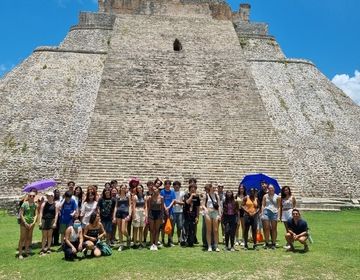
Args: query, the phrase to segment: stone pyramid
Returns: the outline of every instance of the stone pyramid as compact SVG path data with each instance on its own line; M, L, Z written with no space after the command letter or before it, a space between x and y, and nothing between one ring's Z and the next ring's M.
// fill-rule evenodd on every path
M291 186L298 197L359 197L360 171L360 108L322 74L311 61L286 58L275 38L269 35L267 24L249 21L250 5L241 4L238 12L233 12L225 2L214 0L156 0L104 1L100 0L98 13L81 12L78 25L72 27L63 42L58 47L39 47L24 61L0 80L0 185L6 196L20 195L22 186L29 181L52 177L63 183L70 179L82 186L95 184L101 187L110 180L126 181L132 176L138 176L144 182L155 177L177 179L185 183L191 177L198 177L200 186L208 182L223 182L227 188L236 189L244 174L261 172L277 178L280 184Z

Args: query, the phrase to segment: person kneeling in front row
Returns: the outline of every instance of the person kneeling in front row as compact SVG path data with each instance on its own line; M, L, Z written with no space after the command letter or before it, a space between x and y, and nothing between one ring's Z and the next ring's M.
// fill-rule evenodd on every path
M81 224L80 220L76 219L73 224L68 227L65 232L64 242L63 247L64 254L65 256L65 260L69 260L72 261L77 257L77 253L83 250L83 236L82 231Z
M308 227L306 221L302 220L301 218L300 211L297 209L293 209L292 212L292 219L288 220L288 230L285 236L285 238L287 241L290 247L287 251L294 251L294 242L297 241L304 245L304 252L306 252L309 250L307 242L308 236Z

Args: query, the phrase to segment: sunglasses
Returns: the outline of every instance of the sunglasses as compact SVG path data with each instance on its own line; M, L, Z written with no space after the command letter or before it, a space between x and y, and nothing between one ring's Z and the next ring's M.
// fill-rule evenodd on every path
M32 195L29 195L29 198L34 198L36 196Z

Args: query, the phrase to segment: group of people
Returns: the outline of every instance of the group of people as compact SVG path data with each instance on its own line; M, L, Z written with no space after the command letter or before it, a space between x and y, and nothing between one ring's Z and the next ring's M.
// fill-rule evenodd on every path
M197 189L197 179L190 178L187 190L183 192L180 181L175 181L155 179L146 183L146 191L138 178L131 178L128 184L119 184L116 180L106 183L100 195L96 186L90 186L84 191L72 181L67 184L68 189L62 197L58 188L42 197L34 188L22 202L19 212L20 236L19 245L19 259L29 254L35 222L39 221L39 227L42 232L41 255L52 253L50 247L61 245L59 249L63 251L66 260L74 260L79 252L97 257L105 254L107 250L118 242L118 252L130 247L142 249L148 246L150 250L155 251L161 246L174 247L174 234L179 245L191 247L199 243L197 237L197 224L202 217L202 239L204 250L219 252L219 227L221 229L225 250L235 251L237 246L242 246L245 251L249 249L249 231L251 227L252 249L258 249L259 234L263 230L265 240L264 249L276 249L277 227L279 219L284 223L286 232L286 249L294 252L294 241L298 241L304 245L304 251L308 250L308 230L306 222L300 218L300 211L296 209L296 200L288 186L283 187L280 196L276 194L273 186L263 182L259 191L255 188L248 188L240 184L236 193L230 190L224 191L224 185L206 184L202 194ZM151 239L147 244L149 234Z

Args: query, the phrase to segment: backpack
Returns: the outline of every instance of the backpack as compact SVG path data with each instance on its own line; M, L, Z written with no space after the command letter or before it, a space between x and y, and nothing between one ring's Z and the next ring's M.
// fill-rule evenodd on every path
M105 242L103 241L99 241L96 243L96 247L100 250L102 255L104 256L108 256L112 255L112 250L110 246Z

